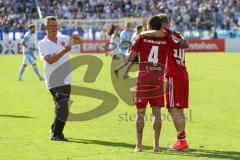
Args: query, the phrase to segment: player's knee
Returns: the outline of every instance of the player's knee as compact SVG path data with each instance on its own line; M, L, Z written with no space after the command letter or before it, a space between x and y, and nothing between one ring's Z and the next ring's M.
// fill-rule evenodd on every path
M65 111L64 111L57 115L57 118L63 121L67 121L69 113L67 110Z
M158 115L153 115L152 119L153 121L153 123L161 123L161 114L156 114Z
M151 106L152 110L152 113L155 114L160 114L161 110L161 107L157 105L153 105L155 106Z
M185 116L182 114L175 113L173 114L172 115L173 120L180 123L180 122L184 122L185 120Z
M56 109L57 118L63 121L67 121L69 113L69 110L67 106L65 105L63 106L62 106Z
M152 113L154 117L155 115L158 116L161 114L161 107L156 105L155 106L151 106L152 110Z
M184 113L182 108L168 108L168 112L171 114L176 115L183 115Z
M144 121L144 116L140 115L138 115L136 119L136 122L139 123L143 123Z
M137 118L136 123L137 128L144 128L144 122L145 124L144 120L140 119L138 120Z

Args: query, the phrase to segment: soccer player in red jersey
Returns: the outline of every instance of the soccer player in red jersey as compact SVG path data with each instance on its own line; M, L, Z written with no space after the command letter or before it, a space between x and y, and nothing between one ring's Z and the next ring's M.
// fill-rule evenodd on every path
M169 31L170 25L169 20L167 14L160 14L158 15L161 19L161 31L151 31L143 33L143 35L153 37L161 37L165 35L171 43L171 46L168 54L167 63L168 72L167 72L166 76L168 83L167 87L168 93L166 96L167 103L166 105L174 123L174 125L178 134L177 137L177 142L169 148L172 150L185 150L189 147L186 140L185 125L185 118L183 109L188 107L189 83L188 73L185 64L185 53L183 48L188 48L188 45L181 34L175 32Z
M167 38L157 38L144 36L140 36L137 37L130 50L130 54L128 58L128 62L132 62L135 57L138 53L140 59L139 66L139 71L137 80L136 89L135 102L137 110L136 128L137 134L137 142L135 150L137 152L141 152L143 149L142 143L142 139L144 124L144 119L147 103L150 103L152 110L153 119L154 141L153 150L158 153L159 149L159 140L161 127L161 123L160 108L164 106L164 101L163 80L165 68L168 49L169 47ZM148 24L148 28L151 30L158 30L160 27L160 17L154 16L149 19Z

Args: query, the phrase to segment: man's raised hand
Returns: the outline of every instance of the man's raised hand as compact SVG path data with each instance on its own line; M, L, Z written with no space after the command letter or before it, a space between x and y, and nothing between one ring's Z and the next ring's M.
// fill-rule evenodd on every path
M78 35L77 34L73 34L71 37L71 39L72 45L76 45L81 44L83 43L83 39Z

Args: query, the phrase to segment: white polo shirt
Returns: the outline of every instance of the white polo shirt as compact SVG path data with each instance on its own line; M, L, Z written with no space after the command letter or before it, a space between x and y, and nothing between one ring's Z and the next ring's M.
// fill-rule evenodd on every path
M47 55L53 55L57 53L63 49L68 43L69 45L70 38L69 36L63 35L57 35L57 43L50 41L46 36L40 41L38 46L39 50L40 57L44 64L44 70L45 80L46 84L49 89L61 86L66 85L71 83L71 79L69 57L69 52L64 54L59 60L51 64L44 60L44 57Z

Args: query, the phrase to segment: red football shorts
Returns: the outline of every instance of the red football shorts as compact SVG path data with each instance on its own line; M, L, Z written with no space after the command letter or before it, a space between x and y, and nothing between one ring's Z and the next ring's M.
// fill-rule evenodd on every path
M176 108L188 108L189 89L189 80L187 79L182 78L178 78L168 77L167 80L168 81L167 86L166 102L166 106L169 108L175 107Z
M163 87L150 86L144 85L146 86L137 86L136 90L136 94L134 100L137 109L146 108L147 104L149 103L151 107L164 107L164 100Z

